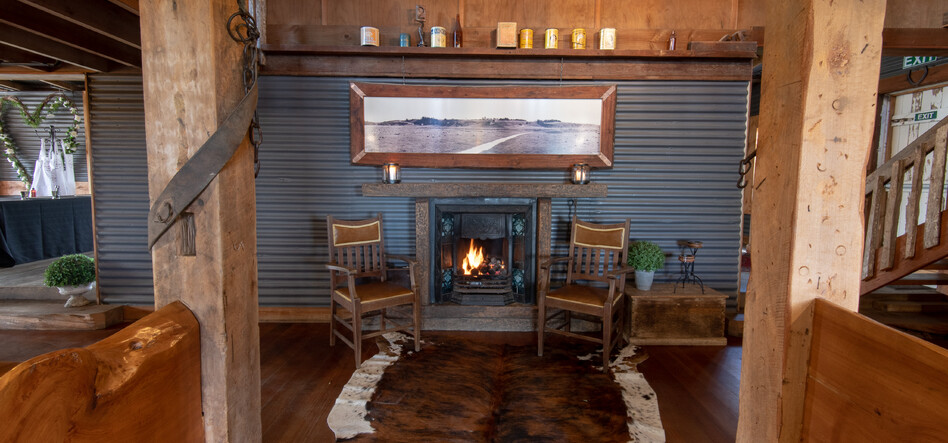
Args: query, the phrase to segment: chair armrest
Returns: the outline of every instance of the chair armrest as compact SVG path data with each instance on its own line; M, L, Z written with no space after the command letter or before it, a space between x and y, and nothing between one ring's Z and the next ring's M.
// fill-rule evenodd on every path
M626 274L630 272L635 271L635 269L630 267L619 267L605 274L606 278L614 279L622 275Z
M390 254L385 254L385 259L393 259L403 261L409 264L409 266L415 266L418 264L417 260L407 256Z
M555 263L564 261L568 261L572 259L572 257L558 257L556 258L552 258L545 260L539 265L540 269L548 269Z
M357 269L349 267L339 265L332 263L325 265L328 269L337 271L342 272L349 275L356 273Z

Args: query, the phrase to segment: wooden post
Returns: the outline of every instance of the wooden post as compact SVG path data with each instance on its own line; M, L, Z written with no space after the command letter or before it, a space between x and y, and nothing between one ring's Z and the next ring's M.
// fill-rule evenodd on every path
M862 249L865 166L872 139L880 61L882 29L886 3L882 0L792 0L768 2L758 151L755 176L751 241L754 266L747 301L737 442L800 441L814 298L822 297L853 311L858 307Z
M152 248L156 309L179 299L194 313L200 325L201 347L202 398L206 441L259 441L261 437L259 340L256 255L255 200L252 149L247 138L218 175L187 210L193 217L195 255L180 254L180 236L187 231L174 226ZM142 0L140 4L147 147L150 201L154 201L171 178L214 132L244 94L241 59L242 45L229 38L225 22L237 8L234 2L226 0L194 1Z

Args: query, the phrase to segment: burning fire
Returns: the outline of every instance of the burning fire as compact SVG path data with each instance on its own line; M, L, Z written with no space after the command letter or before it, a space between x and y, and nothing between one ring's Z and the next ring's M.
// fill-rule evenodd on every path
M471 275L471 270L480 268L484 260L483 253L483 247L475 248L472 238L467 256L463 259L462 268L465 275Z

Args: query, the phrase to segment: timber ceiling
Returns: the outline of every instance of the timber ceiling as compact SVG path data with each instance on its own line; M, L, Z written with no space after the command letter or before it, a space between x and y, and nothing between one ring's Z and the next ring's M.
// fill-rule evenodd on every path
M141 42L137 0L0 0L0 91L58 90L83 90L83 74L90 73L141 70Z

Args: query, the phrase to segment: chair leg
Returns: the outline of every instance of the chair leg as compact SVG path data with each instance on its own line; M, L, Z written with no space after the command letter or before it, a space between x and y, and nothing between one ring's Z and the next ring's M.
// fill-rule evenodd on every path
M380 331L385 331L385 326L386 308L382 308L381 310L380 317Z
M603 353L602 357L603 361L603 373L608 372L608 370L612 345L612 310L607 308L604 316L603 317L602 327L603 331Z
M564 310L565 322L565 331L570 332L571 332L571 311L567 310Z
M335 317L337 310L337 305L335 301L331 295L331 300L329 329L330 333L329 336L330 342L330 346L334 346L336 341L335 334Z
M421 327L421 309L419 299L418 301L417 296L413 303L412 310L413 308L413 323L415 351L417 352L420 351Z
M362 336L362 327L361 310L356 306L352 313L353 339L353 345L355 360L355 365L356 369L361 367Z
M537 356L543 356L544 341L546 317L545 298L541 296L538 300L538 314L537 319L538 341L538 347Z

